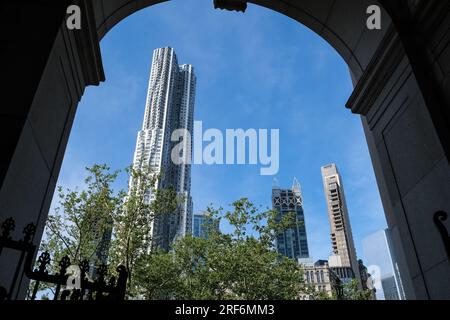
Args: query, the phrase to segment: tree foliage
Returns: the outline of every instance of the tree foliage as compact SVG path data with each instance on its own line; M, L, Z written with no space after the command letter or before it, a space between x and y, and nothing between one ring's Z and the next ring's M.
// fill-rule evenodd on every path
M273 211L260 212L248 199L242 199L233 203L233 210L223 213L222 209L217 210L210 208L208 212L213 223L208 224L207 238L195 238L188 236L178 241L170 253L160 253L150 256L145 269L138 274L139 282L143 284L142 296L147 299L216 299L220 300L229 299L299 299L301 291L305 290L302 270L296 262L281 256L274 250L273 241L276 236L282 229L292 225L291 216L286 217L283 221L276 221L277 213ZM228 234L219 232L217 226L223 218L234 230Z
M314 290L314 289L311 290L310 295L312 300L372 300L374 297L374 292L369 289L359 289L359 280L354 279L346 283L340 283L339 288L334 288L331 295L326 292ZM339 296L336 289L338 289L340 293Z
M131 182L127 192L121 190L114 192L113 185L120 171L112 171L107 165L95 165L88 168L83 188L74 190L58 188L60 204L49 217L44 239L39 250L50 252L54 261L58 261L64 256L68 255L74 265L86 259L92 263L104 262L107 257L111 270L121 263L128 270L127 299L218 299L259 300L278 299L286 300L299 299L306 294L316 299L337 299L323 294L313 292L309 286L305 285L302 267L295 261L279 255L274 247L276 236L296 224L294 212L280 217L277 211L261 210L245 198L233 203L231 210L208 208L209 222L205 225L207 236L203 238L185 237L175 242L170 252L164 252L155 247L151 231L154 220L161 216L176 213L181 200L173 188L157 188L160 175L142 167L138 169L130 167L125 170ZM359 291L356 281L343 286L343 298L353 300L370 299L370 292ZM228 234L218 231L222 221L228 224L231 230ZM51 273L59 271L50 269Z
M107 248L101 247L107 244L101 240L111 232L115 218L120 210L121 197L114 193L112 186L119 172L110 172L110 168L105 165L96 165L86 168L88 175L84 180L85 188L81 190L74 190L58 188L59 206L49 215L43 240L40 247L40 251L46 251L50 252L54 261L59 261L64 256L68 256L73 264L79 264L82 260L87 260L93 263L98 263L102 253L107 252Z
M358 280L354 279L351 281L343 285L343 300L372 300L373 296L373 291L369 289L362 289L364 290L359 289L359 285Z
M157 249L153 245L151 234L152 225L156 217L176 212L180 199L173 188L156 188L160 175L156 174L149 169L144 167L137 169L131 167L126 170L130 178L133 182L130 186L127 194L123 196L124 201L115 220L114 227L114 236L110 251L111 266L124 265L128 271L127 294L130 297L136 296L139 291L140 284L135 280L135 273L142 269L142 266Z
M68 256L72 264L79 265L83 260L87 260L92 265L109 262L110 271L114 271L117 265L122 264L126 267L129 276L128 283L128 296L133 296L136 291L137 285L134 280L133 274L141 261L146 261L146 256L152 254L149 248L151 243L150 228L156 216L175 212L180 199L172 188L157 189L156 185L160 176L144 167L137 169L130 167L124 170L130 180L134 182L127 192L120 190L115 192L113 186L121 171L112 171L107 165L95 165L86 169L87 176L81 189L65 189L58 187L59 204L49 216L47 222L44 236L40 246L40 251L48 251L51 255L54 263L49 267L49 271L54 273L59 271L55 262L59 262L63 256Z

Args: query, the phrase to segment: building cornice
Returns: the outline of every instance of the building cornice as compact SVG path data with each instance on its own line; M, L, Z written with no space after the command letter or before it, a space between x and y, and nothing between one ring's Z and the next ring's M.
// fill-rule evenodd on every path
M406 54L403 43L396 30L396 23L407 24L411 29L414 26L421 26L410 31L416 34L415 39L421 39L421 46L425 47L428 36L428 32L435 29L438 24L445 18L446 14L450 8L450 2L446 1L432 0L418 2L409 12L402 10L391 3L383 1L383 6L388 9L391 16L395 15L396 22L391 24L386 34L368 66L353 91L345 106L354 113L366 116L375 103L377 99L393 73ZM418 34L420 29L421 34Z
M406 54L397 33L392 25L390 27L375 53L374 56L358 82L352 94L346 103L346 107L356 114L359 114L365 116L367 115L379 96L390 78Z
M91 0L79 0L75 2L81 9L81 29L77 30L72 30L69 32L74 32L75 43L78 51L81 62L80 64L86 85L98 85L105 80L105 76L102 61L101 54L94 16L94 11Z

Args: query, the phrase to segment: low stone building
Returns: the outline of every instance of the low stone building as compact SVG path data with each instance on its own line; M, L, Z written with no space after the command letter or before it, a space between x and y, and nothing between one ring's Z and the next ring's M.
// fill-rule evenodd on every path
M335 294L339 293L341 281L334 271L329 266L328 261L324 260L319 260L314 263L306 261L298 261L303 266L304 270L305 284L310 288L311 292L302 295L302 299L307 300L313 299L313 293L324 293L331 298L335 292Z

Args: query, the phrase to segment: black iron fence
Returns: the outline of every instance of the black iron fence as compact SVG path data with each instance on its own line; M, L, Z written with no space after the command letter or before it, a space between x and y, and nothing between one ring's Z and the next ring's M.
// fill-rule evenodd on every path
M124 300L128 275L124 266L118 266L116 270L118 277L107 275L107 265L96 266L96 279L91 281L88 277L90 262L85 260L75 267L80 272L76 277L67 270L74 267L67 255L58 262L59 272L53 274L49 274L51 259L49 252L42 252L38 258L36 268L33 269L36 247L32 242L37 227L31 223L26 226L23 231L23 238L19 240L12 240L11 233L15 228L15 222L13 218L8 218L1 224L0 245L0 257L5 248L20 252L10 287L5 289L0 282L0 301L15 299L12 295L18 280L23 275L34 281L29 299L35 300L41 284L50 285L54 290L53 300ZM434 222L442 238L448 256L450 259L450 235L444 223L448 218L448 213L439 210L433 217ZM333 277L332 282L337 298L342 297L342 283L338 277ZM0 272L3 268L0 264Z
M42 284L45 284L47 288L51 287L54 292L53 300L124 300L128 274L124 266L118 266L116 270L118 276L108 276L107 271L107 266L103 264L96 267L96 276L95 280L90 280L88 276L91 267L89 261L85 260L78 265L72 265L69 256L63 257L57 265L59 271L54 274L50 274L48 269L51 267L51 255L47 252L43 252L38 256L37 265L34 269L34 258L37 247L31 243L37 227L33 224L28 224L23 231L23 238L19 240L12 240L11 233L15 228L15 222L13 218L8 218L1 224L0 245L0 256L4 249L8 249L18 251L19 255L12 280L8 289L0 285L0 301L15 299L12 295L19 279L23 274L31 280L33 280L31 294L28 299L35 300Z
M444 223L448 220L448 213L443 211L438 211L440 212L436 212L433 218L436 226L441 236L449 261L450 261L450 235L448 230Z

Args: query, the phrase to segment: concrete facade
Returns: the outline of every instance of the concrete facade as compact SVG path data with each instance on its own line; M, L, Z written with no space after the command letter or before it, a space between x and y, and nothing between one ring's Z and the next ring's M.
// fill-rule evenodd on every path
M334 263L336 267L349 267L353 270L354 276L359 282L361 278L359 271L359 266L354 243L352 230L346 202L342 178L335 164L331 164L321 168L322 177L325 197L327 206L333 255L336 256L338 263Z
M450 51L450 2L437 0L381 0L377 1L353 0L254 0L249 2L267 7L302 23L328 41L348 64L355 88L346 106L353 112L361 116L395 251L398 255L399 268L405 279L404 287L407 299L450 299L450 266L445 244L434 223L433 217L437 211L450 212ZM0 5L0 57L3 82L0 115L1 152L0 157L0 221L11 216L15 218L17 227L13 236L19 239L21 229L31 221L39 227L33 242L39 244L78 103L87 85L98 85L105 80L98 41L116 24L138 10L160 2L155 0L95 0L59 1L37 0L23 4L18 1L2 1ZM0 257L0 286L9 288L14 268L14 253L4 251ZM66 7L74 3L79 4L82 10L82 30L69 31L65 26ZM375 4L382 6L382 30L369 30L366 25L366 8ZM28 280L23 275L12 289L12 298L23 299Z
M343 288L343 285L347 284L353 280L354 278L353 270L349 267L332 267L327 260L319 260L314 263L299 260L299 263L303 269L304 273L304 280L307 287L316 293L321 293L326 295L331 298L336 297ZM302 300L310 300L315 298L312 294L302 294Z
M305 282L311 289L318 293L324 293L331 297L332 297L335 289L335 285L333 281L333 274L326 261L318 261L313 264L304 264L303 266ZM313 298L307 294L302 297L305 300L310 300Z

